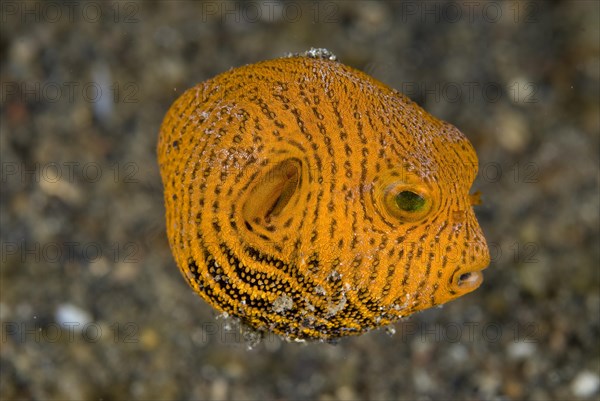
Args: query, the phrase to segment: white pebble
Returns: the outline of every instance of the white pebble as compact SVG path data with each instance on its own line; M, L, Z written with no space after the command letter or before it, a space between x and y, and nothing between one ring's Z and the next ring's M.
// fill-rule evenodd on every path
M529 357L533 355L536 349L534 344L527 342L513 342L508 348L508 354L510 358L515 359L524 359Z
M596 393L597 393L600 388L600 379L598 375L590 371L582 371L574 379L571 384L571 390L575 396L585 398L590 397Z
M451 346L448 351L450 357L453 361L455 363L464 363L467 359L468 361L469 356L467 348L464 345L460 344L456 344L452 346Z
M60 304L55 313L55 320L61 327L74 330L75 331L81 331L84 327L86 325L92 322L91 315L86 311L71 304Z

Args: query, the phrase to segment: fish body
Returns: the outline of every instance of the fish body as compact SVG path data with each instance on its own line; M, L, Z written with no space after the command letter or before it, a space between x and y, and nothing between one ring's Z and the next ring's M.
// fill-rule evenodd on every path
M488 248L472 208L474 197L468 194L477 173L478 159L470 142L457 128L432 116L401 93L359 71L326 57L308 57L304 55L270 60L233 69L185 91L168 110L160 130L158 157L164 188L168 240L177 264L190 286L208 303L259 331L274 332L288 339L333 339L382 327L420 310L445 303L477 288L483 279L480 271L489 264Z

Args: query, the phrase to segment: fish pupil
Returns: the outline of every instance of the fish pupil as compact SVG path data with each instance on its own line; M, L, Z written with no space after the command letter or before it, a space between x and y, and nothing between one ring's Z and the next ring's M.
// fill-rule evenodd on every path
M399 208L404 211L411 212L420 210L425 204L425 198L414 192L410 191L402 191L396 195L396 203Z

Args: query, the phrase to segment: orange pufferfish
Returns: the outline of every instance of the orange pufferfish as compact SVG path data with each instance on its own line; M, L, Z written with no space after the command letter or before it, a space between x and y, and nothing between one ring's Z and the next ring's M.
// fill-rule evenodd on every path
M289 340L331 340L383 327L417 311L445 303L476 289L482 281L482 270L490 263L489 251L472 208L478 197L468 193L477 173L477 155L467 138L455 127L432 116L402 94L360 71L342 64L327 50L314 50L232 69L187 90L173 103L162 122L158 145L158 158L164 189L168 240L177 265L193 290L216 309L236 318L261 333L273 332Z

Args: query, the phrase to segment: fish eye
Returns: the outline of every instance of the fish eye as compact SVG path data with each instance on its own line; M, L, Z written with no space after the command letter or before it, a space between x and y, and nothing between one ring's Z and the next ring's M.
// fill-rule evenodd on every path
M397 183L387 187L384 194L384 204L387 212L396 218L402 221L416 221L421 219L426 216L431 209L431 197L428 190L422 186L403 183Z
M404 190L396 195L395 200L398 207L402 210L408 212L415 212L420 210L424 207L426 202L425 198L418 194L409 190Z

